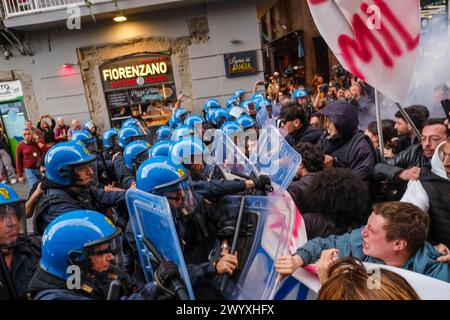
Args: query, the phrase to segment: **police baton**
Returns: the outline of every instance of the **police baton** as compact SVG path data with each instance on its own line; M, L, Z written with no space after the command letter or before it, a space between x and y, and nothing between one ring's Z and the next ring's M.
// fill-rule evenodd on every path
M190 300L187 290L183 282L179 279L176 278L171 280L171 282L174 288L175 296L180 300ZM166 260L159 252L156 248L147 237L143 237L143 241L146 246L150 251L154 257L157 263L159 264L166 261Z
M245 206L245 194L243 197L242 195L236 226L232 244L230 252L233 255L235 253L239 236L240 232L240 228L243 214ZM227 284L229 278L229 274L225 274L222 279L219 290L222 295L224 294Z

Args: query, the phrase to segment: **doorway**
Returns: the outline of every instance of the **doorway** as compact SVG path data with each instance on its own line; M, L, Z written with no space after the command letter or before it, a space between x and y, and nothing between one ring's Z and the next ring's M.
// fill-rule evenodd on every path
M22 133L25 125L25 121L27 118L26 110L23 101L11 101L13 102L0 103L1 123L4 129L10 145L11 153L14 163L16 160L16 151L18 143L23 140Z

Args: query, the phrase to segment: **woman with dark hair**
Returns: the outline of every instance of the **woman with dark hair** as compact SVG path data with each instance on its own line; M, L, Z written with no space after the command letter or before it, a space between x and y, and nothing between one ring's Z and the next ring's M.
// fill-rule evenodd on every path
M361 178L350 170L341 168L334 168L334 169L318 172L315 176L310 186L307 191L307 195L311 209L311 213L304 214L303 217L305 222L308 239L312 239L316 237L326 237L332 234L343 234L354 228L359 227L365 223L370 213L370 206L369 191L367 186Z

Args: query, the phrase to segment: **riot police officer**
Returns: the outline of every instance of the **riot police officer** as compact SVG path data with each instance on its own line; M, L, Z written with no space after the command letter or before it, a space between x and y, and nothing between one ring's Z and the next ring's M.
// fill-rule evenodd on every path
M27 292L27 288L40 255L40 244L39 239L32 237L27 237L26 230L26 221L24 205L24 200L20 199L14 190L5 184L0 184L0 258L4 259L7 270L3 270L10 279L13 287L9 289L18 296L12 298L25 299Z
M221 226L226 224L230 219L226 211L222 211L219 207L206 203L202 197L193 191L189 177L189 172L181 165L177 165L168 158L160 156L146 160L139 168L136 179L137 189L166 197L169 203L186 263L188 267L189 276L197 296L213 297L216 291L213 287L213 279L219 274L232 274L238 264L237 256L229 254L227 249L210 257L211 251L216 247L216 234Z
M85 210L77 210L63 214L51 222L45 230L42 240L42 257L39 261L39 265L30 283L29 289L34 300L99 300L112 299L146 300L158 298L158 288L151 282L138 290L131 278L121 270L119 260L121 249L121 229L116 227L108 218L97 212Z
M45 162L46 171L43 186L45 190L36 207L33 219L34 232L38 235L42 235L46 227L53 219L66 212L73 210L84 209L93 210L101 212L107 212L110 207L125 208L124 198L125 196L125 191L114 191L106 192L101 188L92 185L94 170L92 164L97 159L87 149L81 141L77 142L71 141L53 146L46 155Z

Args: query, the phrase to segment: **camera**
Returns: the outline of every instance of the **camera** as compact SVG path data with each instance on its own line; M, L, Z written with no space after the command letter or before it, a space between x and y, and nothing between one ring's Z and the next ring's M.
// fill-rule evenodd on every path
M347 77L347 72L341 65L337 64L332 66L332 71L335 75L338 78L342 79L346 77Z
M329 89L329 85L326 83L324 84L322 84L319 89L321 91L319 92L327 93Z

